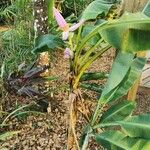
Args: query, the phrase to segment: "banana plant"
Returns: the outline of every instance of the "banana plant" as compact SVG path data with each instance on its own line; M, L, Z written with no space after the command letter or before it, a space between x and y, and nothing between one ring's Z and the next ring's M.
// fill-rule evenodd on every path
M133 101L124 100L118 101L119 98L127 94L128 91L139 77L141 73L145 63L145 58L134 57L134 55L129 53L124 53L120 52L117 56L113 64L113 66L107 82L98 101L98 103L93 115L85 128L80 140L80 149L86 149L88 144L89 138L94 138L97 143L101 145L105 148L109 150L125 149L126 150L132 149L133 150L145 150L150 148L150 137L148 136L150 132L150 122L149 124L150 114L145 114L137 116L132 115L133 112L137 104ZM106 106L109 106L106 111ZM119 70L119 75L118 73Z
M148 50L150 47L149 41L150 39L149 32L150 18L142 13L137 13L133 14L128 13L123 15L120 19L110 20L108 21L106 20L94 27L95 28L86 35L87 36L82 37L82 29L85 24L91 19L95 19L103 14L107 14L109 9L114 5L105 1L100 0L96 0L90 4L84 12L78 24L82 26L80 26L77 33L71 33L67 32L68 40L68 46L70 47L65 50L65 57L69 58L70 64L70 94L69 98L70 102L70 118L68 136L68 149L76 148L80 149L86 149L88 143L88 139L90 136L94 137L97 142L103 145L104 143L104 147L108 149L116 148L128 149L132 147L136 149L143 146L145 149L149 147L149 140L142 136L140 132L148 129L147 125L145 128L146 122L144 124L143 120L148 120L148 115L130 117L136 105L132 102L127 101L112 105L112 102L116 101L119 98L127 94L128 91L136 81L139 77L143 68L145 63L145 59L143 58L136 57L136 52L143 50ZM88 116L81 93L80 88L80 82L86 71L93 62L101 57L103 53L110 49L112 46L116 48L120 51L114 62L114 64L106 85L102 92L96 108L94 113L92 117ZM75 131L77 116L78 111L82 112L88 123L88 124L84 131L83 135L81 139L81 144L79 145L77 140ZM126 134L120 131L115 131L115 130L103 132L104 129L110 127L114 128L114 126L122 128ZM99 34L99 38L95 44L90 47L87 43L97 36ZM107 111L109 112L104 113L104 108L107 104L113 106ZM107 115L109 122L111 119L111 122L101 123L101 116L104 120ZM141 130L135 131L138 133L132 132L136 125ZM120 136L118 143L116 145L116 135ZM97 7L103 5L106 7ZM85 49L86 51L84 54L82 53ZM123 147L119 145L124 144ZM127 130L131 127L130 131ZM99 134L98 130L102 134ZM92 56L90 55L95 52ZM82 21L82 25L80 23ZM100 128L99 130L96 128ZM127 141L124 143L123 141Z
M143 33L149 32L148 26L150 25L150 19L142 13L130 14L128 13L123 16L117 20L107 22L102 25L100 25L89 34L91 36L95 35L96 30L98 30L102 38L106 41L111 45L116 48L120 51L115 60L107 82L98 101L97 106L90 120L84 130L80 140L80 148L83 150L87 148L89 139L92 137L97 143L101 145L105 148L109 150L125 149L126 150L132 149L133 150L146 150L150 148L150 136L149 138L150 130L150 122L149 124L150 114L145 114L137 116L132 115L133 111L135 107L135 102L124 100L126 101L116 101L121 97L127 94L128 91L133 85L140 75L144 66L146 60L144 58L136 57L135 53L142 50L148 50L150 47L150 45L146 42L150 40L150 37ZM111 106L104 110L104 107L108 105ZM149 11L145 8L146 12Z
M64 52L64 57L69 59L70 67L69 79L70 87L69 102L70 100L69 111L70 121L69 121L67 149L86 149L90 137L92 137L100 144L109 149L131 149L149 149L150 144L149 139L149 115L131 116L132 113L135 107L135 102L123 101L117 103L117 100L126 94L139 77L146 60L143 58L136 57L136 52L143 50L148 50L150 47L149 43L150 39L149 33L150 19L147 14L141 13L130 13L124 14L121 18L113 20L107 20L106 17L112 8L113 8L118 4L116 0L109 1L99 0L95 0L84 11L78 23L71 25L67 23L61 14L58 9L50 7L53 11L53 13L60 30L62 30L62 38L66 43L67 47ZM80 85L83 86L81 82L91 80L99 79L107 77L109 78L105 86L100 92L102 92L93 115L91 116L87 113L80 89ZM109 75L103 75L103 73L85 73L91 64L102 56L105 52L112 47L118 48L119 52L115 60L111 71ZM87 125L84 130L80 144L78 143L75 130L76 128L77 116L78 112L81 112L87 121ZM93 24L85 35L85 28L87 24ZM106 112L104 110L104 106L110 105ZM117 131L112 129L117 129L121 129ZM136 127L139 130L135 130ZM143 130L144 134L141 134Z

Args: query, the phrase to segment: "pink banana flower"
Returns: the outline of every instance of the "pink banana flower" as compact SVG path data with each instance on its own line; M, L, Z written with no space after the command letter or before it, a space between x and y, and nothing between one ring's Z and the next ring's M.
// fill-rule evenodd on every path
M62 39L65 40L67 40L69 35L69 32L75 31L77 29L84 23L84 20L80 20L79 23L77 23L73 25L70 27L69 26L67 22L65 20L61 14L58 9L54 8L53 10L54 12L54 16L58 25L59 25L59 28L63 31L62 35Z
M74 55L72 51L71 52L70 48L66 48L64 52L64 58L69 59L69 58L73 59Z

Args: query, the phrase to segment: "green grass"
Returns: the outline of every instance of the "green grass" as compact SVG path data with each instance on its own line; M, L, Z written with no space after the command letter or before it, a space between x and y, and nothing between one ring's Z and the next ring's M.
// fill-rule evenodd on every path
M0 65L1 67L4 63L6 73L7 72L10 72L17 68L18 65L25 61L27 64L31 62L36 57L31 53L33 42L32 44L33 39L28 39L27 36L29 36L25 33L24 35L22 31L20 34L19 30L13 29L8 31L1 33L2 41L2 49L0 55Z
M0 32L0 50L1 48L0 57L0 66L4 66L3 69L6 73L7 74L11 72L17 68L17 66L23 62L26 62L26 64L29 64L35 60L35 56L31 52L33 46L34 40L33 21L32 9L30 6L32 5L31 0L25 0L19 1L21 0L14 0L11 5L7 7L2 11L1 9L0 14L1 16L2 14L5 18L5 21L8 26L11 26L12 29L9 30L4 32ZM12 21L10 23L10 16ZM7 14L6 12L7 10Z

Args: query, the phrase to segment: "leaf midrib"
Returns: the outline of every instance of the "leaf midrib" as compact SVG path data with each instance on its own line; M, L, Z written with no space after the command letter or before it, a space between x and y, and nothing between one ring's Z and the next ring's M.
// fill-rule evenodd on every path
M150 129L150 124L148 124L148 122L144 122L147 123L147 124L143 124L140 122L115 121L120 124L119 125L123 126L122 125L125 126L125 125L132 125L133 126L145 127L145 128L149 128ZM148 125L147 124L148 124Z
M103 123L106 119L107 121L110 117L111 119L111 116L113 116L120 111L130 105L132 104L128 104L124 106L119 109L110 115L105 119L104 119Z

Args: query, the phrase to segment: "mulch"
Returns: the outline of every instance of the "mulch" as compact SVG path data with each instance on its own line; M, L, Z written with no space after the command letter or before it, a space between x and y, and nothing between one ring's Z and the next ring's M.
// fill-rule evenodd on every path
M11 120L6 123L15 123L12 125L6 130L20 130L21 132L16 136L4 142L0 142L0 149L6 148L9 150L66 150L67 132L68 123L67 125L68 118L68 103L69 103L68 99L69 91L67 87L68 80L67 78L69 67L68 62L69 61L63 58L63 52L59 51L54 53L55 57L52 57L51 66L51 74L59 77L59 80L55 81L51 83L52 88L59 87L58 90L51 93L51 99L49 100L51 104L51 110L47 113L39 115L29 115L26 119L19 121L16 119ZM91 66L89 70L92 71L94 70L107 72L110 70L113 58L114 58L114 50L110 50L105 54ZM146 95L144 91L140 91L137 95L137 99L138 105L136 112L137 114L145 112L149 112L150 102L150 93L146 93ZM9 95L4 97L2 107L6 109L12 108L16 101L21 104L30 102L28 100L24 100L20 102L17 97ZM92 92L83 91L83 97L89 99L89 101L85 101L90 109L95 107L97 95ZM80 114L78 118L77 129L77 135L79 138L81 133L84 126L85 126L86 122ZM101 146L97 146L94 142L90 142L88 150L102 150ZM105 79L102 83L106 83Z

